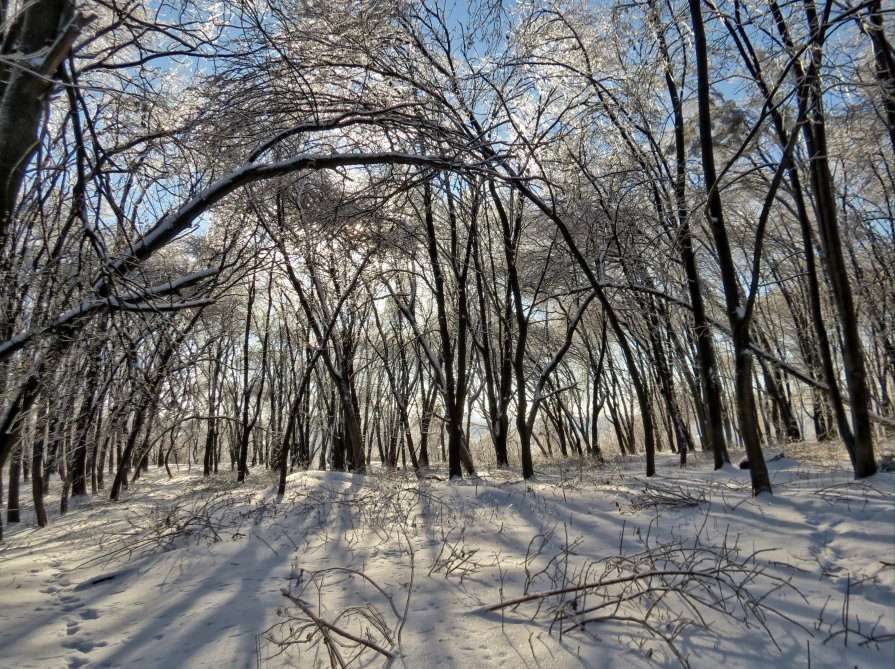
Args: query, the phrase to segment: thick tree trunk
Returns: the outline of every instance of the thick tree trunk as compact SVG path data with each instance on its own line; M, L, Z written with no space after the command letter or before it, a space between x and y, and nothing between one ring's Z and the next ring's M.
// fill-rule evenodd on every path
M867 22L867 32L871 39L876 62L876 75L878 80L887 122L889 138L895 155L895 54L892 49L892 45L886 37L884 30L884 16L881 0L871 0L868 7ZM888 11L891 13L891 4Z
M85 401L75 426L69 470L72 492L72 496L87 496L87 471L88 437L99 400L97 396L100 378L99 370L96 365L91 362L86 369L86 386L83 390Z
M5 248L7 232L26 169L38 146L38 133L47 98L55 84L53 78L59 65L69 50L76 33L73 5L69 0L33 0L19 9L14 18L14 23L5 34L12 38L10 44L4 44L4 57L0 64L0 249Z
M118 454L117 470L110 493L110 499L114 501L118 500L122 488L126 488L129 468L134 456L138 439L147 415L148 403L144 401L135 408L132 425L124 449ZM120 449L120 442L117 447Z
M588 352L590 367L593 371L593 384L591 390L589 419L590 423L589 447L591 455L601 464L605 461L599 445L599 415L604 402L600 400L600 388L603 378L603 371L608 342L608 334L605 320L602 320L599 357L595 360L592 349L588 345Z
M25 382L20 385L15 395L8 404L5 412L0 420L0 468L1 470L9 455L21 443L21 431L24 421L24 417L33 406L40 392L40 375L43 371L42 364L38 370L31 374Z
M430 464L429 447L430 431L432 420L435 414L435 406L437 391L437 384L433 381L427 391L423 385L421 379L421 392L423 400L420 412L420 437L419 460L420 468L424 470L429 468Z
M183 329L175 333L166 343L164 347L159 353L157 365L145 389L138 400L134 413L133 421L124 451L118 455L117 472L110 493L110 500L117 501L122 487L127 487L127 479L128 469L134 456L138 438L150 413L157 404L159 389L167 371L168 364L176 351L201 316L201 309L198 309Z
M209 477L214 469L215 455L218 440L216 415L219 403L218 396L218 388L223 355L223 350L218 344L209 380L209 391L208 414L203 462L203 476Z
M343 431L344 445L350 471L363 474L366 470L366 455L364 447L363 431L361 427L356 401L349 387L347 394L343 392L341 397L342 405Z
M637 363L636 357L612 307L602 290L597 292L608 321L616 336L616 342L622 350L631 384L634 388L635 397L640 411L644 435L644 449L646 460L646 476L651 478L655 473L655 428L651 403L643 377ZM634 448L633 430L631 430L631 447Z
M820 23L813 0L804 0L806 18L812 35L811 64L805 69L796 57L793 61L793 69L799 83L798 94L801 113L808 120L802 126L819 234L827 273L842 332L842 353L851 407L853 444L845 440L856 478L871 476L876 472L870 418L870 395L857 317L842 246L826 136L826 128L821 71L826 25ZM780 36L792 56L796 51L782 13L777 3L772 1L771 8Z

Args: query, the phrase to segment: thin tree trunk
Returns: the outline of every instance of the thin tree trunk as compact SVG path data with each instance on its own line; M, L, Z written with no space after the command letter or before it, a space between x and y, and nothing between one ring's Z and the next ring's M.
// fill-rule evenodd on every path
M13 453L10 459L10 463L8 475L7 518L7 523L16 523L20 522L20 491L22 452L21 448Z
M675 158L676 171L674 184L680 254L686 276L696 335L699 374L705 400L706 435L714 457L714 469L720 469L729 459L723 427L720 385L711 328L707 318L689 220L689 209L686 198L687 169L686 164L685 123L682 103L672 68L664 33L659 23L657 11L653 5L655 29L664 64L665 81L674 114Z
M32 448L32 497L38 526L43 527L47 525L48 521L44 499L43 480L43 469L44 465L43 460L45 434L36 435Z
M750 347L748 321L741 306L738 281L724 220L724 214L715 167L710 102L710 87L706 38L699 0L689 0L689 4L697 69L698 90L697 95L701 152L704 177L708 200L706 212L718 255L728 320L731 326L735 360L735 384L738 424L749 461L753 495L772 491L771 482L760 444L752 379L753 355Z

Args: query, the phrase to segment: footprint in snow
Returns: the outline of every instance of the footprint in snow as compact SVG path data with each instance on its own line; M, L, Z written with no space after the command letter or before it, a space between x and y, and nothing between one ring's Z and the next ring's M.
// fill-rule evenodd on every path
M101 648L109 645L104 641L96 642L86 639L79 639L76 638L65 641L60 645L64 648L78 651L82 653L87 654L97 648Z
M100 614L96 609L87 608L80 611L79 615L82 620L94 620L99 618Z

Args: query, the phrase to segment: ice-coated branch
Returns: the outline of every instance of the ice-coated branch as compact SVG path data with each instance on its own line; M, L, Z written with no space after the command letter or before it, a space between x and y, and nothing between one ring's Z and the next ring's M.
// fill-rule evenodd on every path
M394 657L393 653L383 648L371 640L362 638L327 621L315 615L305 603L300 599L290 594L287 590L283 589L282 594L299 607L302 611L321 631L328 632L332 632L350 641L367 647L390 659Z
M220 271L216 268L209 268L197 271L176 279L150 287L117 295L120 300L129 302L137 300L143 300L157 297L161 297L198 283L205 279L215 275Z
M38 336L57 333L64 329L75 327L78 322L100 310L110 308L133 311L172 311L209 305L213 300L203 299L166 303L149 301L195 284L216 274L218 270L214 268L208 268L171 281L141 290L131 292L116 296L109 295L102 298L87 298L76 306L62 313L51 323L42 327L33 329L14 336L0 344L0 362L21 349Z
M187 229L201 215L218 202L241 187L253 183L306 170L335 169L342 167L377 165L411 165L455 169L459 166L457 162L447 158L398 152L304 154L272 163L246 163L207 187L182 205L161 219L140 239L111 263L110 269L113 274L123 274L158 251ZM101 294L104 290L102 279L94 285L94 290Z
M353 110L326 120L317 120L303 123L284 129L272 138L268 140L250 154L247 162L254 163L265 153L280 143L291 137L305 133L326 131L350 126L365 125L380 125L384 119L394 116L400 109L418 107L419 103L413 102L394 105L386 109L379 109L368 111Z
M215 303L215 300L210 298L175 302L128 302L112 298L108 298L108 306L126 311L159 312L164 312L179 311L187 309L208 306Z
M657 577L674 576L683 576L708 579L718 579L721 570L700 570L684 569L682 570L656 570L633 574L616 578L581 584L577 584L547 591L532 593L485 607L484 611L493 612L512 607L528 602L547 599L555 596L594 589Z
M22 348L38 335L55 332L105 307L114 306L108 300L112 295L112 288L108 281L108 275L123 275L153 255L189 228L194 221L211 207L239 188L252 183L305 170L372 165L412 165L457 170L459 163L448 158L397 152L365 153L304 154L280 161L260 164L254 163L245 164L213 183L157 222L149 231L111 262L103 276L95 281L92 288L93 295L84 300L77 306L61 314L49 325L13 337L0 344L0 360L5 359ZM141 297L173 291L207 277L212 270L204 270L174 282L147 289L145 294L134 293Z

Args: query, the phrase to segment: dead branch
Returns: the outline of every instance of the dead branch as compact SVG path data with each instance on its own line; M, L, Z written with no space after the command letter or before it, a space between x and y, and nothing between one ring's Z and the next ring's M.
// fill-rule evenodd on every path
M300 608L305 615L315 623L321 630L325 629L333 632L353 642L367 647L377 652L390 659L393 657L393 654L372 641L364 639L334 625L314 614L307 605L298 598L290 594L286 589L281 589L282 594Z

